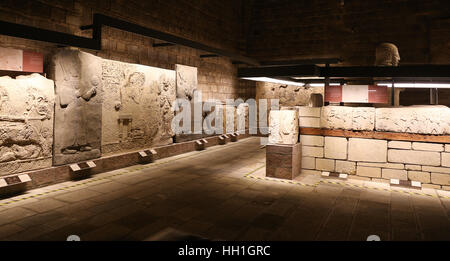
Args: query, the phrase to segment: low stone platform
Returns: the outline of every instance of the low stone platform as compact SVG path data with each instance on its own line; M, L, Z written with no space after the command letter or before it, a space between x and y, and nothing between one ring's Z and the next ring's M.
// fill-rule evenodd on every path
M301 142L293 145L282 145L268 144L266 147L266 176L269 177L285 179L291 180L300 175L301 169Z

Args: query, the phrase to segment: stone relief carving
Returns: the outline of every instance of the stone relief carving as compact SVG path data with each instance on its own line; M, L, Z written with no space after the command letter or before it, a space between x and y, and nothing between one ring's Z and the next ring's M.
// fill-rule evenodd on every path
M441 135L444 134L450 134L450 108L443 106L405 106L407 107L389 108L376 108L376 130L379 131L404 132L408 133L431 134Z
M50 167L52 164L51 156L52 156L53 131L54 93L54 82L38 74L33 74L29 76L19 76L15 79L8 77L0 77L0 175L5 175L39 168Z
M102 62L102 79L105 92L105 98L103 104L102 153L110 153L148 147L151 146L172 143L172 139L173 133L170 125L173 118L173 113L171 110L172 104L175 99L175 71L168 70L147 66L126 63L103 59Z
M72 163L100 157L101 153L101 145L102 93L103 95L101 76L101 58L95 56L90 54L71 49L65 49L59 51L53 56L50 73L55 81L56 91L54 146L54 164L59 165Z
M285 85L273 83L263 82L257 82L256 95L256 99L279 99L279 106L308 106L311 102L311 95L316 93L323 95L324 91L324 87L304 87L289 85Z
M179 98L185 98L192 101L194 93L197 88L198 83L197 76L197 69L198 68L189 66L177 64L175 67L176 75L176 97Z
M271 110L269 118L269 144L296 144L298 141L299 128L298 119L298 114L297 110Z

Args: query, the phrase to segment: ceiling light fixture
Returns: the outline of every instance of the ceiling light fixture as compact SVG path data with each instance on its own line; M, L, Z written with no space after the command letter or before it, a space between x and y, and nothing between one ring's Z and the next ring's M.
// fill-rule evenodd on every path
M394 87L399 88L450 88L450 84L446 84L440 83L441 84L435 83L394 83ZM380 86L384 86L391 87L392 85L392 83L379 83L376 85Z
M291 85L296 86L300 86L302 87L306 84L299 82L289 81L276 79L267 77L244 77L240 79L242 79L256 81L267 82L274 83Z

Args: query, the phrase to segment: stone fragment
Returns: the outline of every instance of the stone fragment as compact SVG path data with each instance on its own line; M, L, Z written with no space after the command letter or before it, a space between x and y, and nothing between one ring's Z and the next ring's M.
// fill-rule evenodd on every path
M323 146L324 144L324 138L323 136L307 135L300 135L300 140L302 145L307 146Z
M359 176L370 177L380 178L381 176L381 168L369 167L361 166L357 166L357 170L356 174Z
M338 106L326 106L322 108L321 123L321 128L334 129L352 129L353 120L352 119L352 115L353 111L352 107Z
M325 158L338 159L346 159L347 157L347 140L346 138L338 137L331 137L327 136L326 138L325 136L325 147L324 145Z
M430 183L431 181L431 177L430 172L416 171L408 171L408 179L412 181L418 181L422 183Z
M178 98L192 100L194 95L194 93L197 89L198 82L197 77L197 68L189 66L177 64L175 65L176 77L176 97Z
M382 172L382 178L387 179L395 179L404 180L408 180L407 172L406 170L392 169L384 169L383 167Z
M298 141L299 128L297 110L270 110L269 129L270 133L269 136L269 144L296 144Z
M385 140L366 139L356 138L350 138L348 148L348 159L352 161L378 162L387 162L387 141Z
M375 108L371 107L353 107L352 118L352 130L362 130L373 131L375 127Z
M318 147L306 146L302 146L302 154L303 156L318 157L320 158L323 157L324 151L323 147Z
M406 149L410 150L412 146L412 144L411 142L397 141L389 141L388 144L388 148L401 149Z
M336 160L336 172L341 173L352 175L356 174L356 164L355 162L347 161Z
M440 152L419 151L409 150L404 150L388 149L388 162L394 162L411 164L424 165L439 166L441 163Z
M317 158L316 161L316 168L317 170L328 171L333 172L335 169L335 161L333 160L327 159L323 159Z
M443 144L427 143L417 142L413 142L412 144L412 148L413 150L428 151L433 151L440 152L444 151L444 146Z
M54 92L54 82L38 74L34 74L27 76L19 76L14 79L8 76L0 77L0 176L42 168L51 167L52 163L52 146L53 142L54 110L55 97Z

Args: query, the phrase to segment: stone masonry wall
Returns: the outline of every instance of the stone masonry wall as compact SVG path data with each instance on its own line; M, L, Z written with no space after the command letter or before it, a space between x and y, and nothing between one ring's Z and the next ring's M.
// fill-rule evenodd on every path
M392 178L396 179L405 180L418 181L422 183L424 188L430 188L450 190L450 144L429 143L419 142L389 141L385 140L307 135L300 135L300 139L302 146L302 172L307 173L320 174L321 171L328 171L348 174L353 178L385 182Z
M321 171L326 171L344 173L358 179L388 182L391 178L406 180L418 181L422 183L423 187L450 190L450 144L422 142L391 141L385 140L308 135L299 134L302 147L302 173L320 174ZM403 132L426 134L448 134L448 117L442 116L449 112L449 108L442 106L420 106L393 108L367 108L359 107L327 106L322 108L298 107L299 115L299 126L306 127L353 130ZM420 119L419 123L411 118Z
M239 47L241 43L239 18L241 6L240 1L201 0L197 1L175 0L130 1L112 0L93 1L73 0L57 0L16 1L6 0L0 2L0 20L15 23L87 37L91 37L92 30L81 31L79 26L92 24L93 13L99 13L186 38L215 47L239 52ZM81 50L107 59L174 70L176 64L198 67L198 89L203 92L203 99L213 98L223 100L228 98L249 97L254 97L255 84L243 83L237 77L237 68L230 59L222 57L205 58L201 60L200 55L205 53L197 50L181 46L153 47L152 45L161 41L104 26L102 32L102 51L94 51L86 49ZM46 64L50 55L58 46L54 44L0 35L0 46L40 52L44 54Z

